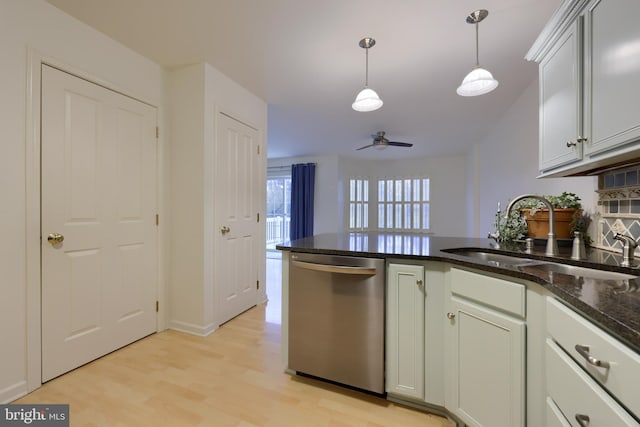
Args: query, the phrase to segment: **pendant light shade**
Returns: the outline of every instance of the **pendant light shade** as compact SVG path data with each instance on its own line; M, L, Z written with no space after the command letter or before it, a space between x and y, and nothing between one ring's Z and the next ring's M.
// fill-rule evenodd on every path
M479 60L478 24L489 15L487 10L477 10L468 15L465 21L470 24L475 24L476 28L476 67L463 79L462 84L458 87L456 92L461 96L476 96L488 93L495 89L499 83L488 70L480 67Z
M365 81L364 89L360 91L352 105L352 108L357 111L364 112L374 111L383 106L383 102L375 91L368 87L368 49L375 45L375 39L366 37L359 42L360 47L365 49L366 62Z
M359 92L352 106L354 110L362 112L367 112L376 110L380 108L383 104L383 102L375 91L367 87Z

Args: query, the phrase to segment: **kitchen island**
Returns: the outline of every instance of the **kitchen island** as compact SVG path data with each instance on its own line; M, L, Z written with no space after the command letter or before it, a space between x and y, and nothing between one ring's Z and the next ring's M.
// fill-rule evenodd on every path
M504 393L504 418L491 418L492 425L548 425L551 415L568 411L571 402L563 403L564 395L547 376L557 362L548 346L561 346L564 335L556 323L567 324L574 320L588 332L597 331L598 338L609 339L631 362L627 382L640 377L640 293L637 269L620 267L622 256L597 249L588 250L586 259L578 261L570 259L571 247L560 247L560 256L551 258L544 256L544 245L526 253L523 243L501 248L489 239L441 237L415 234L368 232L318 235L277 246L283 252L283 348L286 356L287 304L288 273L289 257L296 253L304 253L379 258L386 260L387 272L399 271L402 278L413 273L425 287L414 287L409 295L391 275L387 275L387 350L387 394L389 398L441 409L469 425L491 425L482 421L486 404L474 405L468 401L481 401L486 395ZM625 425L637 425L638 408L629 402L625 385L620 390L607 383L607 377L616 377L615 369L596 365L598 361L581 342L563 350L582 365L589 378L615 396L613 410ZM406 334L408 314L420 325L424 343L416 346L415 329L411 338ZM501 365L508 366L503 379L476 375L476 370L495 369L498 376ZM407 306L407 301L418 300L421 295L425 301L422 310ZM496 347L481 347L495 338L495 345L505 345L502 360ZM464 385L486 380L499 385L486 384L467 390ZM404 385L408 371L417 379L414 384ZM552 266L580 267L568 273ZM592 344L592 352L600 350L609 355L603 346ZM471 347L479 356L469 359L466 355ZM483 337L470 347L464 340ZM410 269L417 266L423 268L424 274ZM567 334L582 337L578 329ZM485 325L498 326L491 331ZM407 369L416 360L421 362Z

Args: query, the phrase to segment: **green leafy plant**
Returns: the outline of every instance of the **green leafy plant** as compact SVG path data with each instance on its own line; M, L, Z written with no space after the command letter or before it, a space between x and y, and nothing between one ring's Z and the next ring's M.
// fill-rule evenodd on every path
M519 210L513 209L508 218L501 214L497 220L497 227L501 241L506 241L521 240L525 238L528 230L525 218L521 215Z
M548 195L542 196L550 202L554 209L582 209L581 198L574 193L564 192L560 196ZM531 215L534 215L537 210L547 209L547 206L541 201L537 199L529 198L528 199L524 199L516 203L513 208L514 210L519 209L531 209Z

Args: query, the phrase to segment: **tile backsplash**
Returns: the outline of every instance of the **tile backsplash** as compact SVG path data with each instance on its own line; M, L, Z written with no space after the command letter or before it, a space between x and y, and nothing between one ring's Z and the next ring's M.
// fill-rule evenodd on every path
M598 203L595 221L596 227L594 245L604 249L620 251L622 247L622 243L612 238L616 232L633 236L636 240L640 239L640 165L630 167L611 171L604 173L598 177Z

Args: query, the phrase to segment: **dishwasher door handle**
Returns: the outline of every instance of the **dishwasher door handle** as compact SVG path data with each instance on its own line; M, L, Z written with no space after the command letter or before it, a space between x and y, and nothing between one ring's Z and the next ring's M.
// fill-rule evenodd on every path
M372 267L354 267L334 265L321 264L299 261L292 261L292 265L299 268L316 271L333 273L355 275L375 275L377 272L376 268Z

